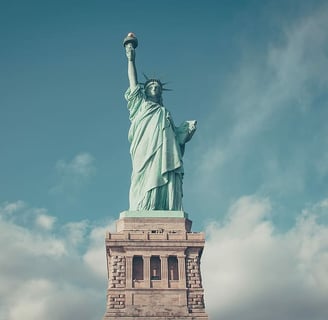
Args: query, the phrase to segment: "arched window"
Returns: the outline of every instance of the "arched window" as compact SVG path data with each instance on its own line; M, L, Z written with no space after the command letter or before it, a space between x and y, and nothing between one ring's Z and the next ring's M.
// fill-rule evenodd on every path
M176 256L169 256L168 261L168 270L169 280L179 280L178 267L178 260Z
M144 279L143 270L143 260L142 256L134 256L133 259L133 270L132 274L133 280L142 280Z
M161 280L161 261L159 256L151 256L150 263L150 276L151 280Z

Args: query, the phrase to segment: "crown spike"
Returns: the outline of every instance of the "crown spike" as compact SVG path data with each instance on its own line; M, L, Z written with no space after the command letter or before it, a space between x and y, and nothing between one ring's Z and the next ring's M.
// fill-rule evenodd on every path
M145 78L147 82L149 79L149 78L144 72L143 75Z

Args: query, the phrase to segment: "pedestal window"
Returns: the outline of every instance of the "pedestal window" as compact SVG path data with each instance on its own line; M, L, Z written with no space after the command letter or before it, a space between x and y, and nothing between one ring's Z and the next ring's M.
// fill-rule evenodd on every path
M134 256L133 259L133 266L132 279L135 280L142 280L144 279L144 275L143 271L144 267L143 264L143 260L142 256Z
M161 261L159 256L151 256L150 263L150 279L153 280L161 280Z
M178 264L178 260L176 256L169 256L168 261L168 274L169 280L179 280Z

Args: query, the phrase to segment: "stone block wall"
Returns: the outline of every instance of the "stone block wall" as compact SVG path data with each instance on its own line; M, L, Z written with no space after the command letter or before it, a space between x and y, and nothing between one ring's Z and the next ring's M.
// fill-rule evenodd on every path
M205 307L204 302L204 297L202 293L193 293L189 292L188 295L188 308L192 310L195 309L202 309Z
M200 265L199 257L197 256L194 257L188 256L186 260L186 272L187 288L201 288L202 286L201 280Z
M191 221L177 217L158 217L158 213L147 212L147 216L152 214L156 217L122 217L118 222L116 233L108 233L106 237L106 243L108 274L107 305L103 320L117 319L128 320L136 319L149 320L166 320L170 319L189 320L208 320L204 304L204 291L202 287L200 263L205 240L203 233L190 233ZM142 270L139 278L137 271L137 261L136 257L140 257ZM157 274L161 280L151 280L154 268L158 270ZM151 262L154 257L158 258L157 269Z
M202 288L201 274L200 265L200 259L198 255L190 255L186 257L186 276L187 286L188 290L187 297L188 308L190 311L198 309L203 309L205 308L203 291Z
M111 262L110 270L111 270L110 274L109 285L110 288L125 288L126 282L126 260L124 256L119 256L117 255L112 257Z
M121 309L125 308L125 294L110 294L108 297L108 308L111 309Z

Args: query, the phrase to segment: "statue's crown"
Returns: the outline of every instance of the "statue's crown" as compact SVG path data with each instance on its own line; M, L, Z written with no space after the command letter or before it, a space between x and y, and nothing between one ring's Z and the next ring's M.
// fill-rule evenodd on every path
M144 74L143 74L146 80L146 82L141 84L145 85L144 86L145 91L146 90L148 86L152 83L156 82L161 88L162 91L171 91L171 89L164 88L164 86L168 83L162 83L159 79L153 78L149 78Z

